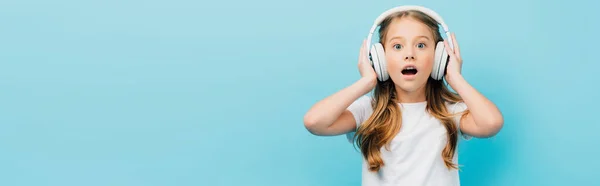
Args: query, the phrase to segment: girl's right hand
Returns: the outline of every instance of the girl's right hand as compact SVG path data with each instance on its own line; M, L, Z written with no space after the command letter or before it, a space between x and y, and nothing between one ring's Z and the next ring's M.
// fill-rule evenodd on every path
M319 101L311 107L304 117L304 126L313 134L321 136L327 136L344 134L356 130L356 122L352 114L348 109L350 105L362 96L370 92L377 84L377 76L374 69L371 65L367 53L366 40L364 40L363 45L360 50L358 66L360 72L361 78L357 81L333 94Z
M372 83L373 87L376 85L377 81L377 77L376 73L373 68L367 54L367 45L366 40L367 39L363 40L362 46L360 49L358 64L359 71L362 78L363 79L367 80Z

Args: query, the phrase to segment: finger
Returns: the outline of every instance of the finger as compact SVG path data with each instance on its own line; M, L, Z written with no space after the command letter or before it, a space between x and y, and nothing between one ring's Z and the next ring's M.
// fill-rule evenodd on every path
M366 40L363 40L361 47L359 51L359 63L363 61L365 52L365 44Z
M456 39L455 33L452 33L452 39L454 47L455 54L458 56L462 56L460 54L460 52L459 46Z
M368 62L368 52L370 51L368 51L366 39L364 40L363 41L363 49L362 53L363 59L362 57L363 62L366 62L364 63Z
M444 41L445 49L450 57L452 58L456 58L455 54L449 46L448 41Z

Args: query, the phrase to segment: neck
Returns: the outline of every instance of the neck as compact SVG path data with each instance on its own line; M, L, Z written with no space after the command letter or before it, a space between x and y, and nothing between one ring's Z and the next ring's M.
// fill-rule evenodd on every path
M427 86L423 86L413 91L406 91L399 87L396 87L396 91L397 99L396 101L400 103L411 103L424 102L426 101L425 88Z

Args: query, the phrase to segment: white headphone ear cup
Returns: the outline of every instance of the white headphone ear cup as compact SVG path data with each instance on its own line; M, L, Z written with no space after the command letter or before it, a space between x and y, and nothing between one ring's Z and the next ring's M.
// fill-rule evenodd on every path
M446 73L446 69L448 62L449 56L446 49L443 43L443 42L439 44L443 46L442 49L442 53L440 61L440 65L438 73L438 78L439 80L443 79L443 78Z
M377 76L378 80L380 80L382 79L381 76L379 65L380 64L376 50L374 45L372 45L370 50L369 53L372 65L375 72Z
M385 56L385 52L382 44L381 43L377 43L373 45L375 46L374 47L377 52L379 63L380 72L381 76L381 81L385 81L388 80L389 76L387 69L387 62Z
M384 70L385 61L385 57L381 57L384 56L383 50L380 43L375 43L377 44L372 45L370 52L371 57L373 65L373 67L377 75L378 80L381 81L385 81L386 79L385 77L387 73L385 72L388 72Z
M448 55L446 51L444 43L440 41L440 42L437 43L435 51L434 61L433 68L431 73L431 77L436 80L440 80L443 78L445 71Z

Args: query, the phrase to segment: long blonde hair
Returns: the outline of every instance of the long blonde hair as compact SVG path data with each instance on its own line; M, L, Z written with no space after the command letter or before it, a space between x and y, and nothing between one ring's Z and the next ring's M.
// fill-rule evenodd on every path
M399 107L396 102L397 98L394 82L390 78L386 81L377 83L374 92L374 98L372 103L373 111L372 115L358 128L354 137L355 143L368 163L369 171L378 171L384 164L379 152L384 145L388 151L390 141L397 135L401 128L402 115ZM459 168L452 161L456 150L458 137L458 129L453 119L454 115L450 114L446 107L445 103L454 103L462 101L459 95L450 91L443 83L443 81L429 78L426 85L426 89L427 111L444 125L447 131L447 143L441 154L445 163L448 168ZM404 11L391 16L384 20L380 26L379 35L379 40L383 42L386 36L386 32L391 21L397 18L410 17L420 21L427 25L433 33L435 42L442 41L442 39L437 22L430 17L418 11Z

